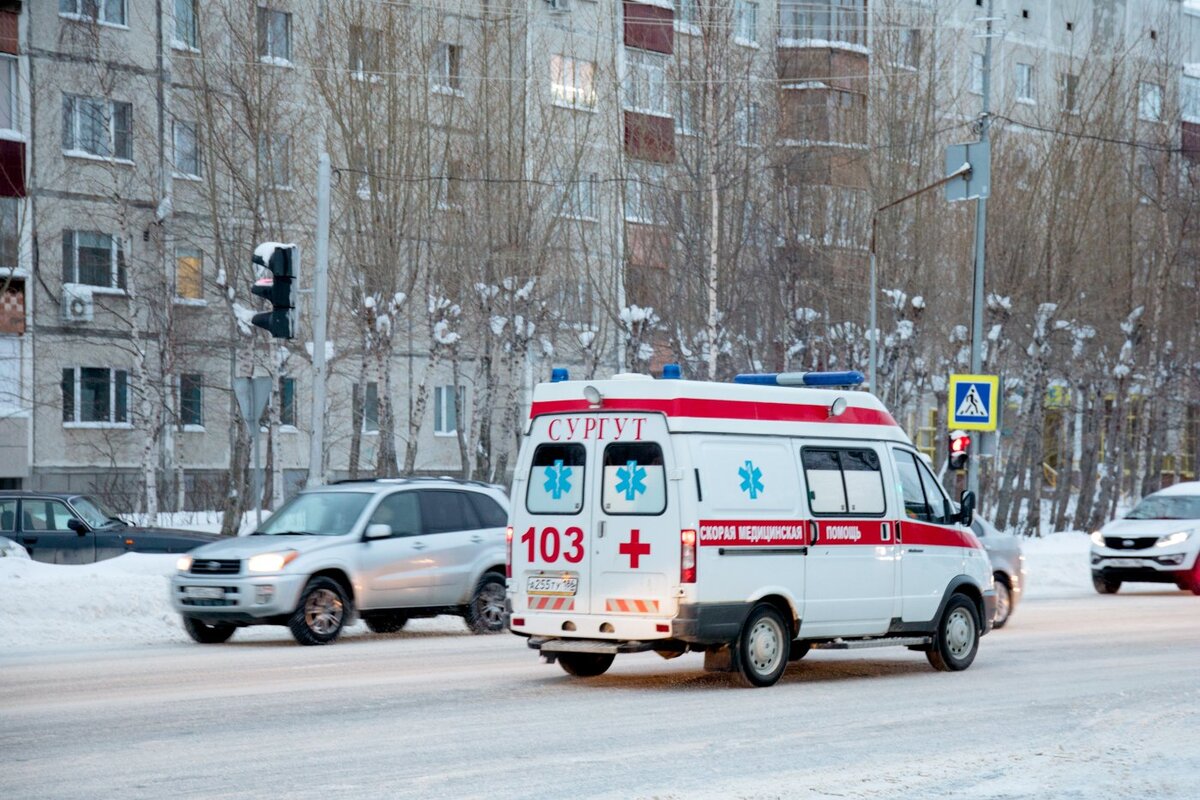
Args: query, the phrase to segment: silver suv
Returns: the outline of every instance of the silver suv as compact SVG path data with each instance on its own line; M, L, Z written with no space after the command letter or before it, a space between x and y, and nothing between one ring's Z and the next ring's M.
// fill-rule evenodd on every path
M375 633L399 631L409 619L447 613L461 615L474 633L498 632L503 626L508 499L501 487L442 478L351 481L303 492L281 507L253 534L206 544L179 558L170 588L171 600L191 638L200 643L226 642L238 627L265 624L286 625L301 645L331 644L356 612Z

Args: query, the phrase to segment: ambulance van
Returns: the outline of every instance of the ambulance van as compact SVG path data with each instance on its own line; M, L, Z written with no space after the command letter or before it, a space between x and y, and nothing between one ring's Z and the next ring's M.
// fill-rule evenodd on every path
M939 671L970 667L994 613L992 573L984 549L969 528L975 501L967 492L957 509L879 399L854 387L863 381L860 372L740 375L732 384L680 380L678 366L668 364L662 380L627 373L606 380L574 381L557 369L550 383L536 385L515 472L508 543L507 622L510 630L573 676L588 677L604 674L618 654L653 650L666 658L702 651L706 670L735 672L748 686L768 686L779 680L787 665L814 648L849 649L896 645L922 651Z

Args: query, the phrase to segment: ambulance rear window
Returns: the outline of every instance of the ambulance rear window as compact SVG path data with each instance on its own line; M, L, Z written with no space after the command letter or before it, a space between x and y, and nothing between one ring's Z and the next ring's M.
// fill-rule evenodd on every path
M876 516L886 511L883 481L879 456L874 450L855 448L803 448L802 459L809 491L810 510L816 515Z
M578 514L583 507L586 452L583 444L540 444L534 452L528 484L526 503L527 511L536 514Z
M603 508L605 513L612 515L659 515L666 510L666 493L665 474L662 449L657 443L613 443L605 447L603 465Z

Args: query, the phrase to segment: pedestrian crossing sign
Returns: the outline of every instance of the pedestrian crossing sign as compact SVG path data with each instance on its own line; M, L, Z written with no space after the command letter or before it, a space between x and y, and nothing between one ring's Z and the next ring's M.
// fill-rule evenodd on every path
M999 399L998 376L986 375L954 374L950 376L949 393L949 418L948 425L949 429L989 431L995 431L997 427Z

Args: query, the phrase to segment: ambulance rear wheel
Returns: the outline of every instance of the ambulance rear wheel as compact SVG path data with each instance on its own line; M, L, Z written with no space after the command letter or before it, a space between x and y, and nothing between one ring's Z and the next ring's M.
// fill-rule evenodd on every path
M742 682L749 687L765 687L775 684L782 675L788 663L791 636L788 625L778 611L772 606L764 603L755 607L744 625L735 648L736 670Z
M938 671L959 671L967 669L974 660L978 649L980 626L978 612L973 602L965 595L957 594L952 596L946 606L939 624L935 639L927 653L928 662Z
M557 661L568 674L578 677L594 677L604 674L612 664L615 658L615 654L569 653L558 654Z

